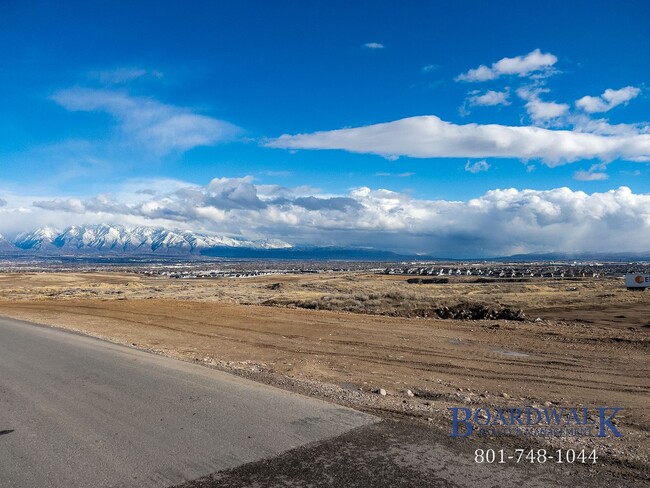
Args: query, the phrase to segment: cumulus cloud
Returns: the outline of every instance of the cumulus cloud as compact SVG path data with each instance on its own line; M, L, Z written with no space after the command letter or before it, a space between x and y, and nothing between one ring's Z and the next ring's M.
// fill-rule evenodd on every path
M284 188L282 197L277 197L278 189L268 185L257 185L249 178L218 178L204 186L188 186L164 195L151 196L128 204L103 196L86 199L61 199L43 200L20 216L23 222L41 222L46 220L63 223L67 214L69 223L100 222L131 224L171 225L224 234L276 238L299 244L335 244L353 246L368 246L404 251L461 256L486 256L538 251L647 251L645 236L650 232L650 195L634 193L627 187L591 194L564 188L545 190L496 189L467 201L417 199L407 194L384 189L356 188L343 195L316 196L294 194L291 189ZM0 233L6 229L4 213L0 223Z
M485 172L489 170L490 166L485 160L483 160L472 163L468 160L465 165L465 171L475 174L481 172Z
M110 113L118 122L122 135L138 145L143 145L161 155L174 151L185 151L198 146L206 146L229 140L237 134L238 128L230 123L192 112L184 108L164 104L153 99L133 97L123 92L108 90L101 90L77 87L59 91L53 95L52 99L69 111L98 111Z
M33 207L49 210L60 210L66 212L70 212L82 214L86 212L88 209L85 203L81 199L75 198L69 198L67 199L59 199L35 201L33 203Z
M0 199L0 207L6 206L7 205L7 201L1 198Z
M554 102L545 102L538 99L531 99L526 104L526 108L533 121L540 122L558 118L566 114L568 110L568 105Z
M618 158L633 161L650 161L650 134L604 135L565 130L552 130L539 127L470 124L460 125L444 121L435 116L418 116L390 122L361 127L292 135L285 134L264 144L268 147L291 149L338 149L358 153L370 153L387 157L408 156L416 158L456 157L461 158L488 158L493 157L527 159L540 159L550 166L554 166L583 159L596 159L608 161Z
M631 86L627 86L618 90L610 89L606 89L604 93L599 96L585 96L576 101L575 105L586 112L591 113L606 112L621 104L625 104L639 95L641 91L639 88Z
M552 73L552 67L557 61L557 57L549 53L542 53L539 48L523 56L518 56L511 58L506 57L494 63L489 67L481 64L478 68L472 69L458 76L455 81L478 82L492 80L496 79L504 75L517 75L521 77L538 76L536 77L545 76Z
M382 44L377 42L370 42L364 44L363 47L369 49L383 49L386 47Z
M468 99L469 106L486 106L507 105L511 104L508 100L509 96L509 90L501 91L488 90L484 94L477 90L470 92Z
M629 136L637 134L650 134L650 123L634 123L628 124L624 123L614 124L610 124L608 120L604 119L593 119L582 114L569 116L569 121L573 126L574 130L581 132L587 132L602 135L606 135Z
M607 169L606 168L606 164L593 164L587 171L575 171L573 178L580 181L603 181L608 179L610 177L603 171Z
M548 89L520 87L517 91L518 96L527 102L525 107L533 122L537 124L545 124L554 119L557 119L567 114L569 110L569 104L553 102L545 102L540 99L540 93L549 93Z
M94 213L117 214L125 215L133 213L131 207L127 204L119 201L111 195L101 194L94 197L83 200L78 198L58 199L50 200L34 201L33 206L39 208L49 210L59 210L72 213L83 214L89 212Z
M581 181L603 181L609 178L607 174L602 172L580 171L576 171L574 174L574 179Z

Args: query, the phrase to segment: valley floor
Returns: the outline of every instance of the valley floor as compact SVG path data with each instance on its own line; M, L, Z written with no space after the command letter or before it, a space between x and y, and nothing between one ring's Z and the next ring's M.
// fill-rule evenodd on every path
M599 468L630 480L644 480L649 476L650 380L648 376L650 344L650 293L627 292L619 280L547 281L520 283L471 283L460 281L442 285L411 284L403 277L360 272L297 276L269 276L245 279L177 280L110 273L11 273L0 275L0 315L71 329L119 343L229 371L290 390L327 399L390 418L406 418L447 435L451 428L449 407L596 406L622 406L617 425L624 437L548 440L553 447L597 449L603 463ZM524 310L527 320L441 320L421 311L465 303ZM521 439L493 438L493 447L513 445ZM387 390L385 396L375 392L380 388ZM526 439L527 445L542 442Z

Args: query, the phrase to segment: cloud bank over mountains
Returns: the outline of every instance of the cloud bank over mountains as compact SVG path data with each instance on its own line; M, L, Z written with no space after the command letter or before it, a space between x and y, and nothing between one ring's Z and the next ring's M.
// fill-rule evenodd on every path
M90 198L59 198L35 200L30 206L15 206L10 195L4 196L8 203L0 209L0 232L8 236L22 229L26 219L32 226L49 224L59 227L83 223L108 223L130 225L149 225L209 232L249 239L278 239L294 244L360 246L405 252L416 252L452 256L494 256L539 251L647 251L647 236L650 231L650 195L635 194L627 187L591 194L564 188L543 191L508 189L492 190L479 197L464 201L415 199L407 194L383 189L355 188L343 195L323 195L308 189L294 189L273 185L259 185L250 177L240 178L216 178L204 187L178 183L176 190L163 194L132 193L121 197L122 201L108 195L100 195Z

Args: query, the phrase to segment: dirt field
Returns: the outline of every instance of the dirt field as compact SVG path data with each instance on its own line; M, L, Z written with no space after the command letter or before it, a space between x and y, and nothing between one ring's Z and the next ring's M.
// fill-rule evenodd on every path
M618 416L622 438L584 439L585 446L599 446L604 455L632 470L648 471L650 416L650 293L627 292L619 279L589 279L582 281L542 280L518 283L471 283L461 280L443 284L412 284L404 277L361 272L271 276L242 279L182 280L126 274L98 273L11 273L0 275L0 315L71 329L148 350L236 372L265 382L387 415L413 416L436 428L449 431L449 405L619 406L624 408ZM526 320L440 320L435 313L442 307L467 307L478 304L494 310L523 310ZM379 387L388 391L386 397L372 392Z

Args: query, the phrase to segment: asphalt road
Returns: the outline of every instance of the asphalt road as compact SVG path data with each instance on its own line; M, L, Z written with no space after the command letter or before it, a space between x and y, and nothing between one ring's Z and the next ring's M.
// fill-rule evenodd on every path
M273 457L293 448L340 435L356 427L372 424L377 418L359 412L263 385L211 369L143 352L81 335L0 317L0 486L5 487L44 487L57 488L127 486L165 487L251 462Z
M650 480L643 472L623 472L620 468L574 464L533 464L526 462L519 464L478 464L474 462L474 448L487 448L485 440L469 439L452 439L448 435L408 419L384 421L352 430L340 436L293 450L276 457L251 463L182 484L176 488L440 488L648 488Z

